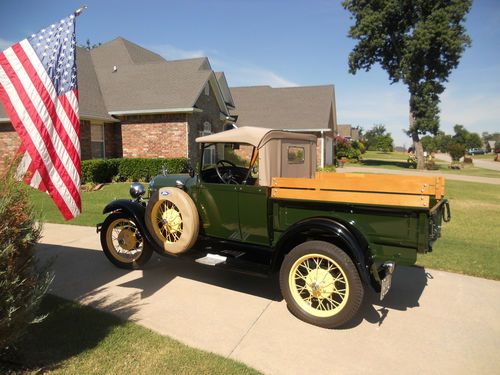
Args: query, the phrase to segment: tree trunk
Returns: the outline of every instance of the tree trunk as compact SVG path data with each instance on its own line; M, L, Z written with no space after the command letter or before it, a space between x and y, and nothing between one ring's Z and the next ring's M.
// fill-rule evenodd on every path
M410 129L413 142L413 146L415 151L415 155L417 160L417 164L416 169L421 170L425 169L425 159L424 155L423 146L419 138L418 132L414 125L415 118L413 114L410 109L410 114L409 118L410 122ZM411 98L410 100L410 107L411 109Z
M423 147L418 135L417 131L412 133L412 138L415 151L415 153L417 160L417 165L416 169L421 170L425 169L425 160Z

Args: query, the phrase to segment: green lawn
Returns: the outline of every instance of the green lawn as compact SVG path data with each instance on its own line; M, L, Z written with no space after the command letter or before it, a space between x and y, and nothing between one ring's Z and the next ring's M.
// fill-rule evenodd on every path
M105 217L102 213L104 207L114 199L124 198L126 199L130 198L128 191L131 183L116 183L106 185L100 190L93 192L82 192L82 214L75 219L66 222L59 212L56 206L48 195L32 189L31 196L34 198L36 206L42 211L44 221L52 223L60 223L76 225L93 226L98 223L103 221Z
M48 295L42 302L41 313L50 314L43 322L30 326L28 332L16 346L17 351L7 353L0 361L0 374L39 374L43 373L64 374L215 374L258 374L258 372L242 364L211 353L193 349L170 338L162 336L136 324L123 321L112 315L53 296Z
M475 159L488 160L492 160L492 162L495 158L495 156L496 154L489 153L491 154L474 155L473 158Z
M358 163L347 163L346 166L353 167L368 167L389 169L396 170L409 170L407 160L408 155L403 152L393 152L387 153L376 151L368 151L363 155L363 159ZM439 172L444 174L465 175L470 176L487 177L500 178L500 172L492 170L467 165L462 169L458 170L450 169L449 166L450 163L444 161L436 160L436 162L439 167Z
M452 216L451 222L443 224L442 238L438 240L432 253L418 256L418 264L422 266L471 275L500 280L500 185L494 185L453 181L446 181L446 196L450 201Z

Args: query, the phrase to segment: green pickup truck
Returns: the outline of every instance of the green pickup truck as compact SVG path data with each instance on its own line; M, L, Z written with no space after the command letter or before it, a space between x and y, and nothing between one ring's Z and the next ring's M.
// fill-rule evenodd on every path
M104 213L109 215L98 227L104 252L111 262L120 268L137 269L147 262L154 251L162 255L186 258L205 265L268 277L278 271L281 291L290 311L303 321L326 328L340 327L354 317L362 303L366 288L371 287L383 298L390 288L395 263L408 265L415 264L417 253L431 252L433 243L440 237L442 221L450 221L450 209L444 194L444 179L440 177L334 173L316 172L316 138L311 135L260 128L244 127L197 138L201 148L201 158L197 170L184 175L161 174L150 180L147 199L144 186L138 183L131 184L131 200L122 199L113 201L105 207Z

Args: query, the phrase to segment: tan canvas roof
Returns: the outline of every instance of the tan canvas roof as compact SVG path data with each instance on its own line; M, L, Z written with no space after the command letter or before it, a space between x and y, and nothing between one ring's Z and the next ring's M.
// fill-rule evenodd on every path
M306 140L315 142L316 138L314 135L288 132L273 129L247 126L201 137L196 138L196 142L201 143L246 143L254 146L260 148L269 140L273 138L281 138Z

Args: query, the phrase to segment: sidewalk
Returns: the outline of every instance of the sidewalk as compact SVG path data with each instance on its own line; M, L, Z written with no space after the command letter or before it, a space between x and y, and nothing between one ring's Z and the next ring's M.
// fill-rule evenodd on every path
M154 256L142 271L126 271L114 267L102 253L95 228L45 223L43 238L37 249L41 260L53 259L55 278L51 288L51 293L111 312L194 347L217 353L243 362L267 374L381 374L444 374L496 373L500 367L498 352L500 345L500 282L437 271L417 268L398 267L394 276L393 287L382 304L371 292L358 317L348 329L326 330L303 323L290 314L281 298L276 280L258 278L219 270L185 261Z
M449 173L444 173L440 171L419 171L414 169L404 170L399 170L379 168L369 167L345 167L343 168L338 168L336 171L339 173L375 173L386 174L424 176L436 176L442 175L448 180L453 180L469 182L474 182L500 185L500 178L483 177L479 176L457 175Z

